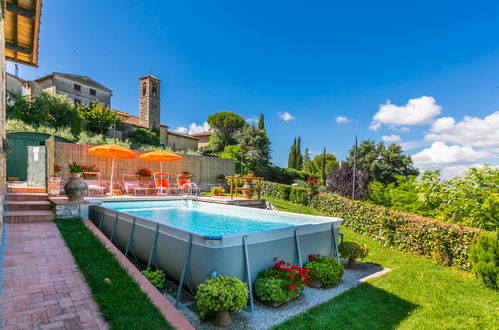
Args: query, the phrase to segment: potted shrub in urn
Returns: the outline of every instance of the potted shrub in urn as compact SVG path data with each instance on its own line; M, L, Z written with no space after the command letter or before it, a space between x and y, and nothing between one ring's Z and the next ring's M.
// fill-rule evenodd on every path
M225 175L221 174L219 174L216 179L217 183L218 183L220 184L225 183L226 179L225 180Z
M88 193L88 187L86 183L82 178L82 175L84 171L83 166L74 162L68 166L69 171L70 175L68 182L64 186L65 193L70 201L79 201L83 200Z
M54 164L54 176L57 177L59 176L61 171L62 171L62 167L59 165L58 164Z
M239 279L219 275L200 284L195 298L197 306L199 310L201 318L206 319L211 318L214 325L222 327L229 326L232 322L228 311L240 312L246 306L249 295L249 291L247 285Z
M250 173L245 173L242 177L242 178L244 182L242 193L245 199L252 199L255 190L252 185L253 180L255 177L255 173L253 172L248 172Z
M344 271L343 267L336 259L328 257L320 257L320 255L310 255L309 260L304 266L304 268L309 270L310 279L307 284L312 287L319 288L327 288L332 287L337 284L340 279L343 275Z
M219 186L218 187L216 186L217 187L212 187L210 190L211 193L216 196L222 196L224 192L225 194L225 189L223 187Z
M368 254L368 248L366 244L358 243L357 242L345 241L339 247L339 253L342 258L348 259L347 268L355 268L355 261L361 259L365 258Z

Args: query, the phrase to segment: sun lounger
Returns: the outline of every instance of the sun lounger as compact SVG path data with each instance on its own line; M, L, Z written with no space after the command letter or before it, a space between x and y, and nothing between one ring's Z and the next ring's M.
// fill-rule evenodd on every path
M165 195L174 194L178 194L180 190L178 186L172 186L169 181L169 173L167 172L156 172L153 174L155 186L155 189L158 195L162 195L167 194Z
M148 189L150 188L141 186L138 175L132 174L134 175L128 175L124 174L123 177L123 188L126 193L129 194L139 195L139 194L143 195L147 195L148 191Z

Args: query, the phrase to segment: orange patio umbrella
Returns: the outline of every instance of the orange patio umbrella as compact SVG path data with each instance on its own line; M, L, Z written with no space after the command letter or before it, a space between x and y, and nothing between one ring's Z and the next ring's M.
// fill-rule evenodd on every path
M110 181L110 194L112 194L113 188L114 164L114 159L132 159L136 158L136 154L131 150L121 146L113 145L105 144L107 145L101 145L88 149L88 152L93 155L99 156L101 157L112 158L112 165Z
M160 162L160 173L164 173L162 171L162 162L165 161L178 161L182 160L182 157L176 154L168 152L163 150L158 150L160 151L155 151L143 154L139 156L139 160ZM160 183L162 189L163 187L163 180L160 180Z

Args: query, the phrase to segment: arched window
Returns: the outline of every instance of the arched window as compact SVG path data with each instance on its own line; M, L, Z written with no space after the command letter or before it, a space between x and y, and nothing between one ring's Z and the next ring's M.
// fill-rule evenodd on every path
M145 96L147 92L147 84L144 82L142 85L142 95Z
M153 83L152 86L152 97L157 97L157 87L156 83Z

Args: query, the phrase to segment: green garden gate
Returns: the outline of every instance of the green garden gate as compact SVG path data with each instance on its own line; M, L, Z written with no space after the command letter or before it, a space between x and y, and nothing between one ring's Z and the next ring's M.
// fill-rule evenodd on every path
M9 132L7 135L7 140L11 148L7 156L6 177L15 177L22 181L27 181L28 156L28 146L38 146L45 145L46 141L52 136L46 133L30 132ZM73 141L58 136L54 136L55 142L60 142L73 143Z

